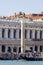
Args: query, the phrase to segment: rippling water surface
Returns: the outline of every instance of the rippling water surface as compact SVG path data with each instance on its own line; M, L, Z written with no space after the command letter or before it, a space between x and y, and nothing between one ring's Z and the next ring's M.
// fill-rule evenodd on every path
M7 60L3 61L0 60L0 65L43 65L43 61L31 61L19 60L13 60L9 61L11 60L5 61Z

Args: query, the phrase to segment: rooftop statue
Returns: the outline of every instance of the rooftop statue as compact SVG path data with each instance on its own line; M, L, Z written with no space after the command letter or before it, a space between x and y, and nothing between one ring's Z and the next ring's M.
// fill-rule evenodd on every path
M23 12L19 12L19 17L21 18L25 17L25 13Z

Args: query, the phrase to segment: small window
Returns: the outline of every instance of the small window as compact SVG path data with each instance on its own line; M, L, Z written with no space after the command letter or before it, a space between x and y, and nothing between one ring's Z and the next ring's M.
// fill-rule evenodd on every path
M9 46L8 48L8 52L11 52L11 48Z
M32 39L32 30L30 30L30 39Z
M6 29L2 29L2 38L4 38L5 30Z
M40 46L40 52L42 52L42 46Z
M42 31L40 31L40 39L42 39Z
M6 46L2 45L2 52L5 52L5 47Z
M8 38L10 38L10 28L8 31Z
M27 36L27 30L25 30L25 40Z
M15 46L13 49L13 52L17 52L17 48Z
M16 38L16 30L14 28L14 38Z
M38 47L36 45L35 47L35 51L37 52L38 51Z
M19 53L21 53L21 47L19 47Z
M21 38L21 28L19 31L19 38Z
M35 29L35 39L37 39L37 31Z

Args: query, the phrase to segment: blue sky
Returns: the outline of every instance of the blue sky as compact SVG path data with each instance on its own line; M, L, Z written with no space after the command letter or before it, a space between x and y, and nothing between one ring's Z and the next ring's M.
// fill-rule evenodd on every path
M26 13L39 13L43 11L43 0L0 0L0 16L5 15L6 16L13 15L15 11L16 13L17 11L17 13L21 11L25 12Z

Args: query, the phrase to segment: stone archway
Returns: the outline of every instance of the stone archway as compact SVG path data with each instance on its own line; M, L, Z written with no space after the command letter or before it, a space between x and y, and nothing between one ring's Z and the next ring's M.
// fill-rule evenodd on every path
M8 47L8 52L11 52L11 47Z
M21 53L21 47L19 47L19 53Z
M17 47L14 47L13 50L13 52L17 52Z
M5 52L5 45L2 45L2 52Z

